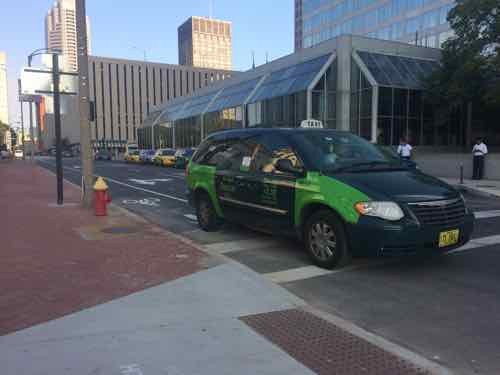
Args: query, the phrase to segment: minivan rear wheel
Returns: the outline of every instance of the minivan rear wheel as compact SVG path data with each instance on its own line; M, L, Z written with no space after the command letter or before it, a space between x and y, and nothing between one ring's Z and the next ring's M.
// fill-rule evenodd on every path
M198 223L201 228L205 231L210 232L216 231L219 227L219 220L214 206L208 194L204 193L200 193L196 200L196 211Z
M332 269L338 266L348 263L350 259L350 255L347 244L345 231L341 220L332 212L328 210L320 210L312 215L306 222L304 233L305 244L309 254L315 264L323 268Z

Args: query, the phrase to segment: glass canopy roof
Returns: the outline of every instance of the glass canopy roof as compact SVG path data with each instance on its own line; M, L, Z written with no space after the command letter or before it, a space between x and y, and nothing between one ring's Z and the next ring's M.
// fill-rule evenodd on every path
M439 65L436 61L382 54L363 51L357 51L358 55L371 73L379 86L383 86L409 88L410 89L424 89L424 79L431 74L433 70L437 69Z
M313 80L316 77L331 55L325 55L318 58L276 71L271 73L265 80L250 100L251 103L285 95L292 94L304 90L306 90Z
M254 89L262 77L260 77L255 79L245 82L224 88L222 90L218 96L213 103L209 107L206 112L212 112L221 110L227 108L231 108L239 105L243 105L248 97Z

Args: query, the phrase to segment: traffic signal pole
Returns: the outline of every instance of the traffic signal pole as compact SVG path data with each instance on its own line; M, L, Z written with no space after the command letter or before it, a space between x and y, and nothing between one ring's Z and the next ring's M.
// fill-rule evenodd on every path
M82 203L84 207L91 207L93 198L92 190L93 182L93 157L91 143L90 121L89 120L90 113L89 96L88 63L86 9L85 0L76 0L76 18L77 40L79 84L79 92L80 136L80 144L82 168Z

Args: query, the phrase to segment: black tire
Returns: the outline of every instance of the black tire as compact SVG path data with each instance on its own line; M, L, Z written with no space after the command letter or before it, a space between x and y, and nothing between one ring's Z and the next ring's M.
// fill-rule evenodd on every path
M330 269L346 264L350 261L351 257L343 224L336 214L330 210L324 209L316 212L307 219L304 229L304 240L306 248L311 258L316 265L323 268Z
M216 231L219 227L220 221L218 217L214 206L211 199L207 193L198 193L196 199L196 213L199 226L206 232L212 232Z

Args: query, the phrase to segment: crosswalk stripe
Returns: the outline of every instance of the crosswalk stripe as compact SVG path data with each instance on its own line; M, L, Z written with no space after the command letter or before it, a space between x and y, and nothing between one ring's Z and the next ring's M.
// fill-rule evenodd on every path
M489 211L483 211L475 212L474 215L476 219L483 219L496 217L500 217L500 210L491 210Z
M257 249L262 248L264 249L273 246L283 246L283 240L267 239L245 239L243 240L231 241L214 243L214 244L205 245L205 248L210 251L222 254L226 253Z

